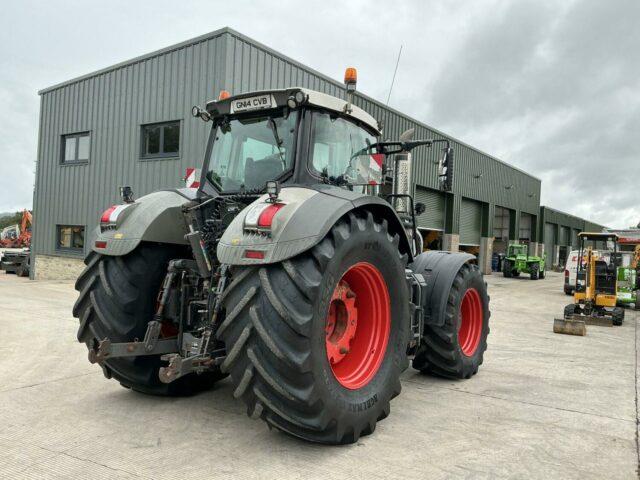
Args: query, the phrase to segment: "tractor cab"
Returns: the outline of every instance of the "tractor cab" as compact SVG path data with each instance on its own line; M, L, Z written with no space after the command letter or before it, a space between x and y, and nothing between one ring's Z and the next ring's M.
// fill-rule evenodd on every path
M516 258L520 260L526 260L528 256L528 245L524 244L509 244L507 252L507 257L512 258Z
M207 104L206 111L194 110L195 115L213 122L203 170L202 192L209 195L246 193L250 194L263 193L267 181L277 181L284 184L334 184L358 191L377 192L376 187L382 183L382 156L376 146L381 133L377 121L364 111L344 100L319 92L302 88L291 88L231 96L223 91L218 100Z

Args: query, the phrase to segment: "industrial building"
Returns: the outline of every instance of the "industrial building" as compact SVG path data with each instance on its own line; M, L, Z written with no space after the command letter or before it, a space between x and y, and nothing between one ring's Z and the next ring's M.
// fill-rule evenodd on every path
M199 166L203 158L210 125L190 117L191 106L204 104L224 88L234 94L255 90L301 86L344 97L343 84L305 66L229 28L219 30L45 89L40 92L40 124L34 204L33 273L38 278L74 276L82 266L81 260L90 247L92 232L105 208L119 201L119 186L130 185L137 197L159 189L183 186L186 168ZM449 138L455 151L453 191L445 194L438 189L437 169L438 149L420 149L414 155L415 199L426 204L426 212L417 219L427 247L476 253L484 272L490 272L492 252L503 250L509 241L527 240L539 254L545 250L554 264L559 263L581 229L603 229L586 221L540 205L541 180L537 178L357 92L353 102L384 123L384 139L397 139L404 130L416 128L416 138Z

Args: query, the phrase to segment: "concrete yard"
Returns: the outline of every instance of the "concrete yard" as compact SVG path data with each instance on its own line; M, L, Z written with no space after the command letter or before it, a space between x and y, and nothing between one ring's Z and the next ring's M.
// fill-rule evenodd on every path
M562 293L562 276L551 272L545 280L487 278L492 302L491 332L484 365L477 376L467 381L450 381L424 376L410 369L403 376L403 393L393 401L391 415L379 424L375 433L348 447L327 447L305 443L268 429L264 423L247 418L242 404L232 398L229 381L222 381L214 390L191 398L173 399L148 397L125 389L103 377L100 369L87 361L86 347L76 342L76 320L70 314L76 294L71 283L39 282L0 273L0 478L174 479L179 478L377 479L388 478L636 478L638 462L637 435L637 314L629 309L623 327L589 327L586 338L552 334L552 318L560 315L569 298Z

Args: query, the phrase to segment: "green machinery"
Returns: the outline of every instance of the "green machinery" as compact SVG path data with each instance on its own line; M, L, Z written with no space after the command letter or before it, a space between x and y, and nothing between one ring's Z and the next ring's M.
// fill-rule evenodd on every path
M618 285L617 296L617 304L620 306L627 306L634 304L637 309L638 307L637 300L638 294L638 290L636 290L636 273L635 269L628 267L618 267L617 272Z
M617 294L617 306L629 306L633 304L636 309L640 309L640 278L638 264L638 260L640 257L640 245L638 245L633 253L624 253L618 265L617 272L618 287Z
M528 273L531 280L545 279L545 264L546 256L541 257L529 254L530 244L514 243L508 246L506 255L503 261L503 274L505 278L517 277L522 273Z

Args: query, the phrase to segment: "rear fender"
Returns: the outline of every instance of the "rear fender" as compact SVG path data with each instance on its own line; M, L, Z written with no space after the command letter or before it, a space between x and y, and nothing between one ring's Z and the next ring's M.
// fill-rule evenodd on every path
M100 225L96 226L92 247L94 251L104 255L117 256L126 255L137 247L142 241L186 245L187 242L184 237L187 232L187 228L182 211L182 206L190 201L185 192L174 190L155 192L140 198L123 209L117 218L115 225L103 231ZM96 245L105 245L100 248Z
M386 218L390 230L400 234L400 250L411 258L409 243L401 222L396 213L386 201L380 198L354 192L333 186L323 185L314 188L304 187L283 187L277 201L285 205L274 215L271 229L247 228L245 220L249 214L249 219L268 204L268 196L264 195L240 212L225 231L217 247L217 256L222 263L233 265L248 265L276 263L295 256L313 247L323 239L336 222L349 212L358 209L370 210L379 218ZM247 252L256 252L261 258L247 258Z
M424 316L424 324L442 326L445 321L445 314L449 292L460 269L464 264L475 261L475 257L467 253L457 253L441 251L430 251L419 254L409 268L415 273L422 274L425 278L427 284L425 296L423 300Z

